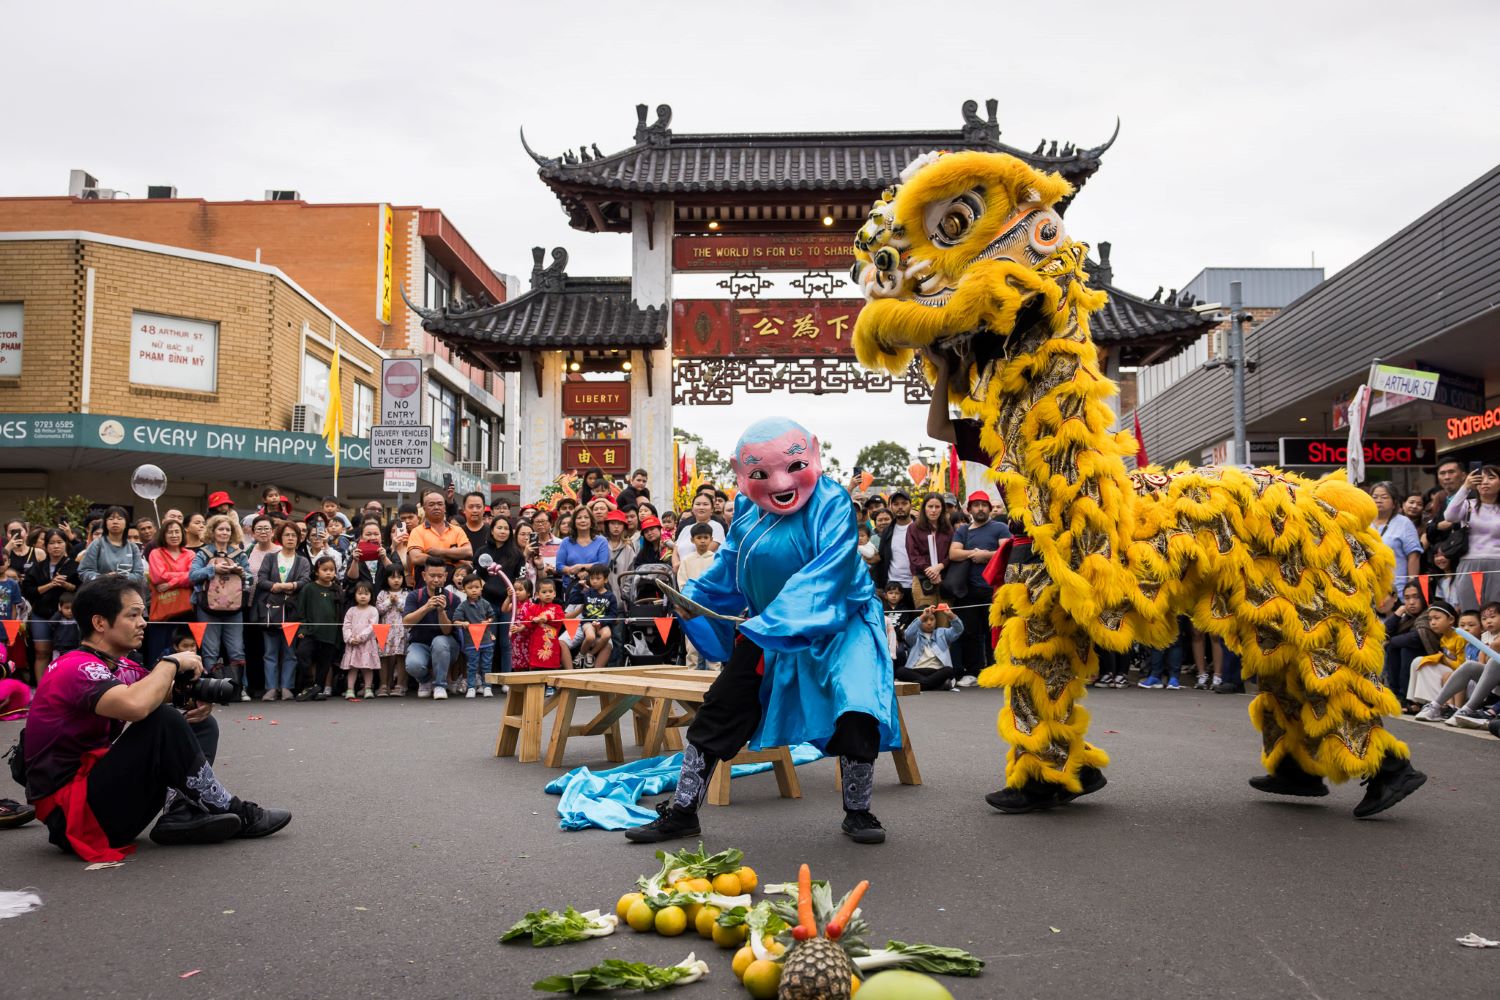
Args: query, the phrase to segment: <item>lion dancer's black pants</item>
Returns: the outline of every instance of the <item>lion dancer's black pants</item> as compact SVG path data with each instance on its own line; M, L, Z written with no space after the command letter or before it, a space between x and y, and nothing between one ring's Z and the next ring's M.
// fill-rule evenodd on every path
M731 656L708 691L687 733L681 774L672 801L673 808L695 813L704 800L712 773L719 762L733 759L752 737L763 718L760 697L763 650L749 638L738 634ZM873 765L879 750L879 727L875 717L856 711L839 716L825 753L839 756L842 768L844 808L851 812L869 810L873 783Z

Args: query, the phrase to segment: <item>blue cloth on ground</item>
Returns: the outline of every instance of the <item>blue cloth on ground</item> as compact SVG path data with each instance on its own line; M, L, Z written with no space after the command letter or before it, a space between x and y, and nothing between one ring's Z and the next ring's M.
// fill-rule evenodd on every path
M561 830L572 831L595 827L607 830L621 830L651 822L657 815L655 809L637 805L642 796L661 794L675 790L683 756L679 753L633 761L605 771L594 772L584 765L573 769L549 783L544 790L548 794L561 796L558 808ZM792 764L799 765L821 759L824 755L810 744L791 747ZM730 777L736 778L772 770L773 764L765 763L733 765Z

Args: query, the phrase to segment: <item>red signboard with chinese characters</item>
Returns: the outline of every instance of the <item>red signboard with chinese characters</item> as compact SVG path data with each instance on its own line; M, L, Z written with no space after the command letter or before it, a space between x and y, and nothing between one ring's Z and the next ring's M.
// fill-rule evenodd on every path
M565 416L629 416L631 409L630 384L625 381L571 381L563 383L562 412Z
M743 236L739 235L676 237L673 244L673 267L680 271L795 270L814 270L829 269L847 271L855 260L851 237L848 233L787 234L770 236Z
M578 472L597 467L607 473L624 474L631 470L630 440L564 440L562 447L562 468L569 472Z
M676 300L673 305L673 352L676 357L691 358L786 356L826 356L853 357L852 336L855 318L863 304L860 300L757 301L705 300Z

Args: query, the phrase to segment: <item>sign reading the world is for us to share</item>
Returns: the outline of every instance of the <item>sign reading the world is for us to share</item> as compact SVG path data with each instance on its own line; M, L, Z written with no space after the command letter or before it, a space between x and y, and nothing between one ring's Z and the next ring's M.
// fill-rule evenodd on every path
M370 468L387 469L429 470L432 463L432 428L428 426L400 426L376 425L371 428L370 447Z

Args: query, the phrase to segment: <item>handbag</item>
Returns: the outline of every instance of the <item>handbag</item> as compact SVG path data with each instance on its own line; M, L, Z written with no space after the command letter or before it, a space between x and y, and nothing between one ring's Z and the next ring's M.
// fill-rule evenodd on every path
M942 583L942 588L951 598L961 600L968 597L970 589L970 581L969 569L971 564L966 560L960 560L949 564L944 571ZM964 541L968 541L966 532Z
M1441 552L1450 561L1450 571L1456 568L1459 562L1467 552L1469 545L1469 521L1471 508L1466 506L1463 519L1460 523L1451 527L1448 534L1437 546L1437 551Z
M177 587L164 591L153 592L151 615L153 619L160 620L186 614L192 610L191 599L192 594L190 588Z

